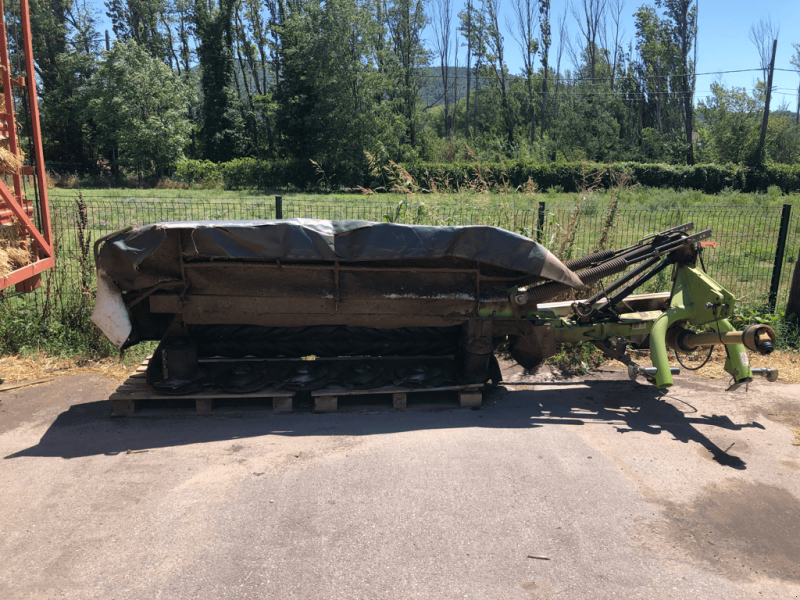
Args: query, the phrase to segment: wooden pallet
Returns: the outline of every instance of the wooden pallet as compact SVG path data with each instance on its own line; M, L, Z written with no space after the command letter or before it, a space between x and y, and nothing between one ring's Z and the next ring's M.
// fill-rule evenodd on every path
M160 393L146 383L146 370L151 357L147 357L137 369L110 397L112 404L112 417L131 416L135 415L145 401L194 401L196 414L210 414L213 408L215 400L234 399L257 399L271 402L273 411L277 413L288 413L294 409L293 400L297 392L267 388L255 392L245 393L227 393L216 391L204 391L177 396ZM338 397L372 395L391 396L393 409L404 410L407 406L407 395L413 393L438 392L457 392L460 407L477 407L482 405L482 383L457 386L444 386L429 388L413 388L390 386L368 389L350 389L337 386L311 391L315 412L332 412L338 410Z
M338 397L343 396L376 395L391 395L393 408L402 410L407 408L407 395L411 393L440 392L457 392L460 407L479 407L482 403L482 392L483 384L472 384L474 385L450 386L445 386L430 388L411 388L392 386L368 389L350 389L336 386L313 391L310 393L314 399L314 412L335 412L338 408Z
M213 409L215 400L220 400L232 398L239 399L262 399L266 401L271 401L273 411L277 413L285 413L293 411L293 399L296 393L292 391L271 389L267 388L255 392L245 393L228 393L216 391L204 391L177 396L160 393L146 383L146 369L151 357L147 357L137 369L110 397L112 404L112 417L123 416L134 416L145 401L158 400L164 401L189 400L195 402L195 410L197 414L209 414Z

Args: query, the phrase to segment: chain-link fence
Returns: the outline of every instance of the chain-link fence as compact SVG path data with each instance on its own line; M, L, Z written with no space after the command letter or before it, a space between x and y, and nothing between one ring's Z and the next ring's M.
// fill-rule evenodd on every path
M696 232L711 228L717 247L706 250L704 258L708 272L739 298L740 305L761 307L769 301L772 280L776 273L776 252L782 219L782 207L694 206L658 208L586 202L580 204L513 202L477 204L436 202L426 203L424 196L408 200L387 200L383 197L356 197L352 200L334 199L295 199L285 197L278 203L274 197L249 197L229 199L109 197L89 196L82 199L54 194L50 201L57 260L56 271L47 275L37 303L49 302L62 303L91 295L95 285L92 245L98 237L130 225L136 226L162 221L294 218L356 219L430 225L494 225L539 240L563 261L601 249L618 249L634 243L646 235L692 221ZM800 220L796 213L787 221L788 231L777 289L777 306L780 310L785 304L793 268L800 249ZM669 281L658 281L667 290Z

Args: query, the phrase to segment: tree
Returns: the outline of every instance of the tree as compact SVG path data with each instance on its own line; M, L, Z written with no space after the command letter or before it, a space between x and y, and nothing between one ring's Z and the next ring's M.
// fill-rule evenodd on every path
M165 175L183 156L183 150L188 142L191 126L185 108L193 101L194 89L180 79L164 62L151 56L143 47L132 40L116 41L111 51L105 53L99 67L88 83L88 100L84 115L93 140L105 155L105 159L111 164L144 175Z
M712 95L699 103L698 111L703 123L704 152L709 153L711 160L722 163L742 163L753 153L758 144L759 120L762 104L758 98L752 96L743 88L727 88L718 82L711 85Z
M378 160L396 159L399 144L407 125L402 116L394 112L395 106L386 96L386 90L391 88L388 74L377 69L375 57L378 40L378 23L373 6L353 0L314 0L287 4L280 35L279 59L281 67L281 83L275 93L276 124L279 136L279 150L286 156L300 160L307 165L311 159L322 165L329 180L335 175L353 181L366 168L365 151ZM391 73L397 75L403 73L393 65Z
M607 31L604 29L603 36L605 50L610 54L609 67L610 65L610 90L615 90L615 81L623 54L622 46L624 45L623 37L625 33L622 27L622 14L625 8L625 0L610 0L609 12L613 26L613 37L607 40Z
M469 138L470 130L470 118L472 119L472 134L473 138L477 136L477 119L479 99L480 72L487 53L485 36L486 28L484 12L474 5L474 0L467 0L466 8L458 14L461 22L460 31L465 40L468 49L467 62L467 102L465 124L466 122L466 134ZM472 104L472 115L470 116L470 110L469 101L471 77L474 73L475 78L474 85L474 100ZM476 61L474 71L472 67L472 58Z
M86 172L93 167L93 151L91 145L84 140L82 110L85 100L83 94L86 83L94 71L96 55L99 51L94 19L91 10L84 3L71 0L31 0L30 7L33 53L36 59L36 82L41 100L41 125L45 159L57 168ZM24 125L26 114L19 114L20 123Z
M541 133L541 138L544 140L548 89L547 86L549 71L549 52L552 41L550 18L551 5L550 0L539 0L539 12L541 43L541 58L543 75L542 86L542 108L540 121Z
M646 107L650 109L643 119L645 127L654 127L662 136L668 128L665 128L664 107L670 101L670 89L669 82L678 67L678 53L673 43L671 32L652 6L642 6L635 14L636 22L636 48L639 54L639 60L637 68L643 90L646 96Z
M163 0L106 0L107 15L111 21L114 32L118 40L133 40L145 47L150 54L163 60L168 61L172 49L159 27L161 19L168 9Z
M202 145L202 155L207 159L214 161L226 161L243 154L245 142L243 134L244 124L238 110L239 97L233 89L234 75L234 66L232 50L233 42L233 9L235 0L219 0L219 7L213 7L205 0L195 0L193 19L199 41L197 55L200 63L202 96L200 138Z
M799 76L800 74L800 44L794 43L793 46L795 53L790 59L790 63ZM800 124L800 83L798 87L797 112L796 110L795 124Z
M668 21L673 43L678 50L681 70L680 77L680 98L683 109L682 113L686 138L686 161L688 165L694 165L693 116L693 101L695 85L697 22L697 5L696 0L655 0L657 8L663 8ZM695 59L690 58L690 53L694 48L695 54Z
M577 5L572 5L573 15L578 24L580 34L583 40L583 47L588 59L589 72L592 83L595 83L597 62L600 54L599 40L604 26L607 0L581 0L580 9Z
M464 9L457 14L460 22L458 30L464 38L467 51L466 56L466 97L465 120L465 137L468 138L470 133L470 98L472 74L473 34L473 0L467 0Z
M539 41L534 37L536 28L536 0L513 0L513 11L516 21L516 31L511 27L512 35L520 48L523 64L530 116L530 124L529 141L533 145L536 130L535 117L533 82L534 76L534 62L539 46Z
M501 113L505 126L507 143L514 144L514 131L513 116L510 110L508 99L508 88L507 84L508 70L505 60L504 53L505 49L503 36L500 30L499 17L501 10L501 0L485 0L484 5L486 17L486 39L489 53L487 57L491 66L495 81L499 88L501 99Z
M450 114L450 99L449 95L451 58L451 53L453 49L451 40L452 28L452 0L434 0L433 7L434 13L429 21L433 24L434 36L434 45L440 61L440 69L443 87L444 112L443 110L445 136L449 139L453 133L453 121ZM454 54L457 62L457 50Z
M777 24L773 24L770 18L762 19L752 25L749 31L749 38L756 48L759 55L760 65L762 72L762 80L766 82L772 53L773 40L778 39L780 28Z
M405 138L413 148L416 144L416 137L418 122L421 81L421 69L429 63L429 55L422 43L421 35L427 23L424 0L394 0L383 12L384 26L391 41L391 60L387 61L386 66L389 71L392 85L391 95L406 124L406 134Z

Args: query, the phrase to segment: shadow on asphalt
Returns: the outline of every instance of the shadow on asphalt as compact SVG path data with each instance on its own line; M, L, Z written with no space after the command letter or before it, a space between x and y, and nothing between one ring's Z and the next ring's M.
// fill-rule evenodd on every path
M737 424L725 415L701 415L694 407L683 401L662 399L664 392L654 387L624 380L573 380L560 383L542 384L545 389L527 390L499 388L486 395L483 407L479 409L433 408L417 405L416 410L399 411L380 409L376 412L363 411L315 414L306 406L289 415L276 415L269 412L219 411L207 416L173 414L166 410L151 416L109 419L110 402L106 400L76 404L58 416L36 445L5 457L9 459L21 457L61 457L65 459L138 450L274 435L289 436L354 436L397 433L407 431L475 427L498 428L534 428L560 426L581 426L591 423L613 427L621 434L637 431L655 435L666 434L681 443L695 442L708 450L716 462L725 467L742 470L746 468L745 461L717 446L696 428L701 425L736 431L748 428L765 428L757 422Z

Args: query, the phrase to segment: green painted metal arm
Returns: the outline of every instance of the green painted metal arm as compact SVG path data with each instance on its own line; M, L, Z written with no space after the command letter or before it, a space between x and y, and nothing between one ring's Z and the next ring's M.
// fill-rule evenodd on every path
M693 313L689 308L682 306L673 306L665 312L658 318L653 326L651 333L650 350L652 365L657 368L657 372L655 376L655 382L658 387L663 388L667 388L673 386L673 381L668 360L668 351L666 343L666 333L672 324L678 321L690 318Z
M723 368L733 377L735 383L741 383L752 380L753 374L747 358L746 348L741 344L725 345L725 347L728 357ZM716 331L723 333L736 330L727 319L723 319L711 324L711 327Z

